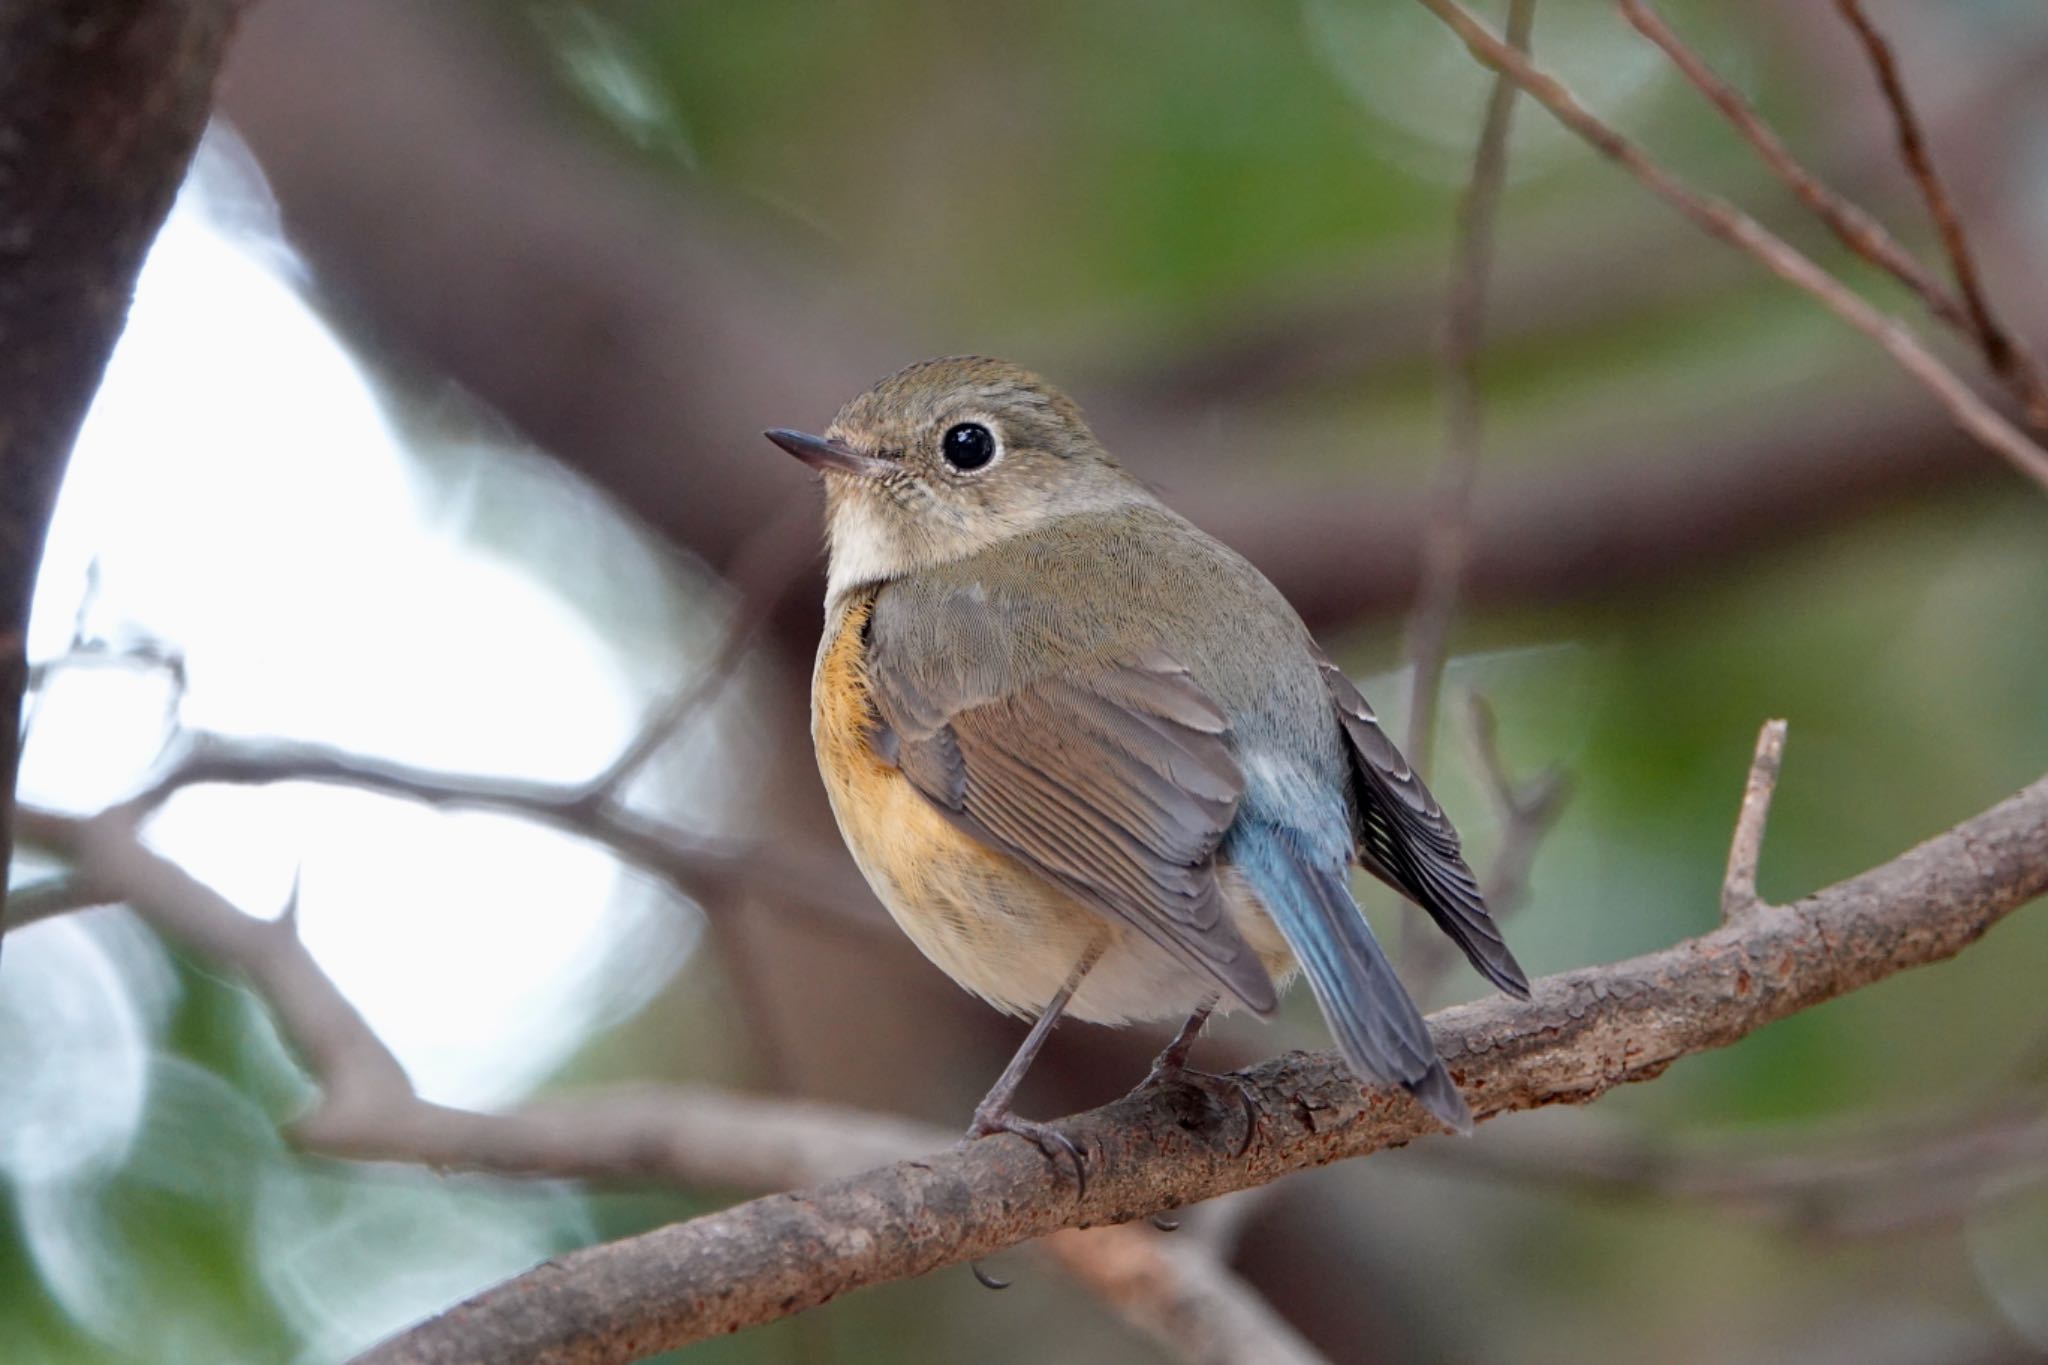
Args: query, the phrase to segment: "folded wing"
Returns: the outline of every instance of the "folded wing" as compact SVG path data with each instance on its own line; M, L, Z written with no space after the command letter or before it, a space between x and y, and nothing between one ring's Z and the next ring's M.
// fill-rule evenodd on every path
M869 688L878 712L877 752L892 759L919 792L969 834L1021 861L1095 910L1142 933L1256 1011L1271 1011L1277 1000L1272 980L1233 924L1216 878L1216 851L1235 815L1245 784L1227 743L1227 719L1181 666L1162 654L1005 690L989 688L986 674L934 666L929 635L911 669L878 641L868 654Z

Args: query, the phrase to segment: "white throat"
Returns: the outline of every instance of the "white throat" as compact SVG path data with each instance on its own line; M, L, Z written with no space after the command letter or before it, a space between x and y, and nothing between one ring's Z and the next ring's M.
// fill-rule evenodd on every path
M915 566L914 557L901 545L884 520L855 498L836 500L827 513L829 557L827 592L828 604L850 590L903 574Z

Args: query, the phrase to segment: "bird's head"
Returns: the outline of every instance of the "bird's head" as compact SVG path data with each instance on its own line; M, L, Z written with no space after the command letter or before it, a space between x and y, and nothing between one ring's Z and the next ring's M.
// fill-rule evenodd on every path
M1118 505L1146 496L1103 450L1074 403L1035 375L1007 362L978 356L921 361L898 372L846 403L821 437L779 428L766 433L769 439L823 473L832 594L973 554L1062 517Z

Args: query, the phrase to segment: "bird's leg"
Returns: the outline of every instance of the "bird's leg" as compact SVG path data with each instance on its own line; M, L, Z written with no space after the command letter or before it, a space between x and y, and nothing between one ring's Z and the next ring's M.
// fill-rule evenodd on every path
M1245 1135L1237 1150L1238 1156L1247 1150L1257 1130L1260 1114L1257 1094L1245 1077L1234 1073L1221 1075L1193 1069L1186 1064L1192 1047L1219 1002L1212 996L1193 1012L1169 1044L1156 1057L1149 1072L1137 1089L1142 1090L1155 1086L1186 1085L1213 1094L1218 1087L1228 1087L1245 1117Z
M1046 1005L1012 1059L976 1109L966 1140L1006 1132L1027 1138L1051 1159L1062 1153L1074 1163L1077 1179L1077 1200L1086 1192L1086 1157L1072 1139L1050 1125L1021 1118L1010 1111L1015 1092L1083 979L1102 953L1104 944L1099 940L1086 951L1062 987Z
M1216 998L1212 997L1196 1008L1170 1043L1157 1055L1142 1086L1160 1082L1178 1081L1188 1069L1186 1063L1192 1047L1218 1003Z

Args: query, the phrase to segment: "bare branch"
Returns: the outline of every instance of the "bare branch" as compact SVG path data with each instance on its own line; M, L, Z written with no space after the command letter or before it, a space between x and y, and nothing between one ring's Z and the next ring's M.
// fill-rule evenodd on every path
M1071 1174L1024 1142L993 1139L573 1253L486 1292L364 1354L374 1365L478 1359L616 1361L772 1320L868 1285L900 1279L1070 1226L1129 1220L1273 1180L1288 1172L1413 1141L1436 1128L1405 1095L1361 1090L1335 1055L1290 1054L1245 1073L1261 1104L1249 1145L1235 1114L1186 1089L1146 1090L1063 1123L1063 1130L1092 1155L1086 1194L1077 1198ZM1657 1076L1681 1056L1734 1042L1766 1024L1910 967L1941 960L1967 947L2010 911L2048 890L2048 779L1881 867L1766 916L1750 916L1699 938L1631 961L1544 978L1527 1004L1496 998L1434 1015L1437 1046L1480 1117L1547 1104L1590 1100L1613 1086Z
M1957 210L1934 165L1932 155L1888 41L1866 15L1859 0L1836 0L1837 8L1864 47L1896 126L1900 153L1937 228L1967 310L1968 330L1975 336L1992 371L2010 384L2025 406L2030 421L2038 427L2048 426L2048 388L2037 362L2024 345L1998 322L1985 297L1971 247Z
M61 853L77 867L79 878L132 905L159 931L216 964L260 983L283 1028L302 1048L312 1071L334 1082L322 1105L373 1103L393 1094L411 1095L411 1086L398 1062L305 949L289 917L267 921L244 915L221 895L139 841L133 822L116 811L78 819L24 805L19 811L23 835Z
M1725 923L1735 921L1766 907L1757 893L1757 877L1770 806L1780 772L1788 722L1778 719L1767 721L1760 730L1731 843L1721 896L1721 912Z
M592 802L589 784L555 784L522 779L441 772L349 753L323 745L277 740L254 741L202 733L187 733L174 744L158 774L142 790L107 813L137 823L179 790L204 784L259 785L298 781L350 786L419 801L444 809L484 810L517 815L599 842L625 861L713 910L744 890L809 915L814 923L869 938L882 926L853 886L850 874L786 847L765 858L748 844L709 844L666 822L612 802Z
M814 512L807 503L792 505L741 542L721 577L732 591L730 621L716 650L695 677L677 689L667 704L650 717L633 741L586 786L583 799L593 807L618 801L630 780L704 708L714 701L734 675L783 602L809 566L781 552L798 525L808 528Z
M1141 1225L1062 1230L1038 1244L1057 1258L1062 1268L1182 1359L1202 1365L1318 1365L1324 1359L1247 1284L1201 1245L1162 1237Z
M115 903L119 897L81 877L64 876L22 887L8 896L4 909L6 928L12 930L41 920Z
M75 438L122 326L146 248L163 220L204 126L216 71L239 5L226 0L50 0L7 7L0 23L0 243L0 469L0 776L0 868L11 860L11 819L27 673L26 636L35 578L60 481Z
M1717 75L1645 0L1620 0L1625 17L1646 37L1656 44L1756 150L1763 161L1848 248L1891 274L1920 298L1931 314L1957 331L1979 349L1993 374L2008 385L2036 426L2048 424L2048 399L2032 357L1995 323L1977 293L1974 269L1954 209L1938 181L1932 181L1930 202L1952 254L1962 251L1957 271L1966 291L1961 299L1930 273L1873 217L1828 187L1803 166L1736 89ZM1924 162L1925 148L1901 86L1892 105L1899 124L1902 147L1910 142L1909 165L1917 152ZM1854 0L1838 0L1853 24L1863 21ZM1888 48L1880 72L1891 72ZM1883 49L1883 40L1871 29L1869 37ZM1889 98L1895 88L1892 80L1883 81Z
M1425 779L1431 771L1438 705L1450 628L1455 614L1471 536L1473 491L1482 450L1482 413L1478 368L1493 253L1494 222L1506 172L1508 142L1517 89L1505 74L1495 76L1469 178L1458 205L1455 256L1442 342L1442 379L1445 433L1440 466L1423 535L1421 575L1408 629L1412 668L1406 758ZM1528 51L1536 0L1510 0L1506 40L1518 51Z
M1851 250L1889 273L1917 296L1933 315L1975 341L1973 326L1965 305L1868 213L1827 186L1801 163L1739 91L1713 71L1645 0L1619 0L1624 15L1637 30L1659 47L1756 151L1768 167Z
M1604 155L1619 163L1703 230L1751 254L1770 271L1815 298L1846 323L1878 344L1899 366L1936 396L1960 428L2048 490L2048 453L1996 412L1919 342L1905 324L1869 304L1796 249L1723 200L1693 190L1584 107L1569 90L1498 38L1455 0L1419 0L1458 34L1476 60L1492 69L1505 72L1564 125Z

